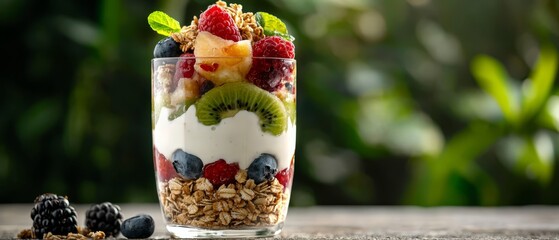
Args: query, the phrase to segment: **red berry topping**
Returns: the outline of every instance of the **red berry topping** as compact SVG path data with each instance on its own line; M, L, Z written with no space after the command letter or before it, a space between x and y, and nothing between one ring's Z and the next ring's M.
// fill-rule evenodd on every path
M218 63L212 63L211 65L209 64L200 64L200 68L201 68L206 71L210 72L214 72L218 69L219 65Z
M271 92L280 89L282 86L281 81L292 79L288 76L293 73L294 67L292 62L279 59L263 59L258 57L287 58L292 60L295 56L294 47L293 43L277 36L272 36L260 40L253 45L253 53L254 59L250 70L246 77L249 81L263 89Z
M295 48L293 43L282 38L278 36L273 36L269 37L265 37L254 44L253 49L253 57L269 57L286 58L293 59L295 56L294 48Z
M164 155L158 152L158 151L154 146L154 158L156 170L157 173L160 181L167 181L172 178L177 176L177 174L172 164L172 162L167 159L166 159Z
M288 187L289 184L290 186L290 181L293 175L293 167L289 167L291 168L286 168L277 173L275 177L278 179L279 183L283 185L284 187L284 189Z
M190 78L193 76L194 70L194 66L195 62L194 55L193 53L184 53L179 56L184 58L179 59L176 65L175 77L184 78Z
M214 4L210 6L207 10L202 13L198 22L198 29L201 31L207 31L211 33L224 39L231 40L236 42L241 40L241 35L239 30L230 14L224 9Z
M206 165L203 170L203 177L208 179L215 187L225 184L234 183L236 173L240 170L238 163L227 164L225 160L222 159Z
M282 170L276 174L275 178L278 179L279 183L283 185L285 190L288 186L291 187L291 179L293 178L294 170L294 155L291 160L290 167L286 168Z
M184 53L179 56L182 57L186 57L190 59L188 59L180 58L177 63L172 85L171 87L171 91L172 91L177 87L178 81L182 78L192 78L192 77L194 73L194 65L195 63L194 54L190 53Z

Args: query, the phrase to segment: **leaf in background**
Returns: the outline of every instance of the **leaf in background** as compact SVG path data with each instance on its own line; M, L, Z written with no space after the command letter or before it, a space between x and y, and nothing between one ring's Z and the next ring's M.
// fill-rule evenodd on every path
M62 110L60 102L52 99L46 99L39 101L27 109L19 118L16 130L20 141L27 145L36 142L40 141L42 137L54 128L61 116L61 110Z
M472 72L475 78L482 88L495 99L501 109L506 120L514 125L517 123L517 117L516 108L514 105L513 96L509 93L508 75L503 66L496 60L486 55L482 55L475 58L472 65Z
M255 17L257 22L263 29L264 35L269 36L279 36L283 38L288 41L294 41L294 37L289 34L286 25L280 19L273 15L265 12L256 12Z
M179 22L166 14L164 12L158 11L153 11L148 17L148 22L151 28L158 33L165 36L169 36L173 33L175 32L179 32L181 28Z
M544 132L540 132L532 137L528 137L524 138L524 144L516 166L517 173L526 174L528 178L534 178L541 184L545 185L549 183L553 174L553 167L554 163L553 158L554 152L553 147L553 143L550 136Z
M552 129L558 132L559 132L559 91L556 91L558 92L550 96L546 103L545 107L541 113L542 114L538 114L537 123L543 127L550 129Z
M524 91L524 99L522 109L522 115L524 120L529 119L535 114L542 109L548 97L556 75L557 67L557 53L551 46L543 46L530 78L525 82L526 86L526 91Z
M416 189L412 193L419 204L429 206L434 206L444 204L456 204L457 196L456 188L450 180L452 176L457 174L461 177L468 180L471 184L475 184L479 192L486 194L494 189L495 183L491 183L492 179L484 175L480 168L475 166L475 161L497 141L504 133L503 129L490 125L482 123L472 123L469 127L461 131L449 140L442 153L438 156L428 160L428 177L417 180L421 182L415 184ZM495 203L484 197L480 197L479 201L485 204L493 204ZM484 177L483 181L475 178Z

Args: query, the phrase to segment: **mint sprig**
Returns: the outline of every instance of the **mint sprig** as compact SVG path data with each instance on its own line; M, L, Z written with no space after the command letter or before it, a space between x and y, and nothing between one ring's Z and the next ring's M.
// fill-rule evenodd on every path
M256 12L255 17L257 22L263 29L265 36L279 36L283 38L288 41L294 41L294 37L289 34L285 23L275 16L271 14L264 12Z
M171 17L165 13L160 11L153 11L148 17L148 23L153 30L162 35L166 36L170 36L172 33L180 31L181 27L179 22Z

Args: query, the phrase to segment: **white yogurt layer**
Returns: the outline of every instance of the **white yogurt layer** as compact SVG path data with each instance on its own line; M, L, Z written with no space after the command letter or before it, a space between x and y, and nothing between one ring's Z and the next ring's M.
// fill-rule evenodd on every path
M158 151L170 160L173 152L178 149L199 157L205 165L221 159L229 163L238 162L240 169L246 169L261 153L268 153L276 156L279 170L289 167L295 150L296 136L296 128L289 119L287 130L278 136L262 131L259 122L258 116L251 112L241 110L233 117L222 119L218 125L206 126L199 122L196 116L196 109L193 105L181 116L171 121L167 120L173 109L163 107L153 133L153 142Z

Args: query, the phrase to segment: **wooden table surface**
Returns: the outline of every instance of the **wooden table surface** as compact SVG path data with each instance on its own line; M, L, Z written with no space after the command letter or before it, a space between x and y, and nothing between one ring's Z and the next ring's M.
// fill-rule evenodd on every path
M559 206L535 206L484 208L474 207L444 207L426 208L407 206L388 207L384 206L319 206L321 207L297 208L292 207L289 211L284 230L276 239L450 239L559 239ZM17 233L23 229L30 228L32 222L29 215L32 204L0 204L0 239L16 238ZM156 221L156 231L151 238L160 239L170 238L164 227L163 220L159 207L155 204L120 204L125 219L139 213L147 213L153 216ZM87 205L75 205L79 218L83 218ZM80 219L80 226L83 226L83 219Z

